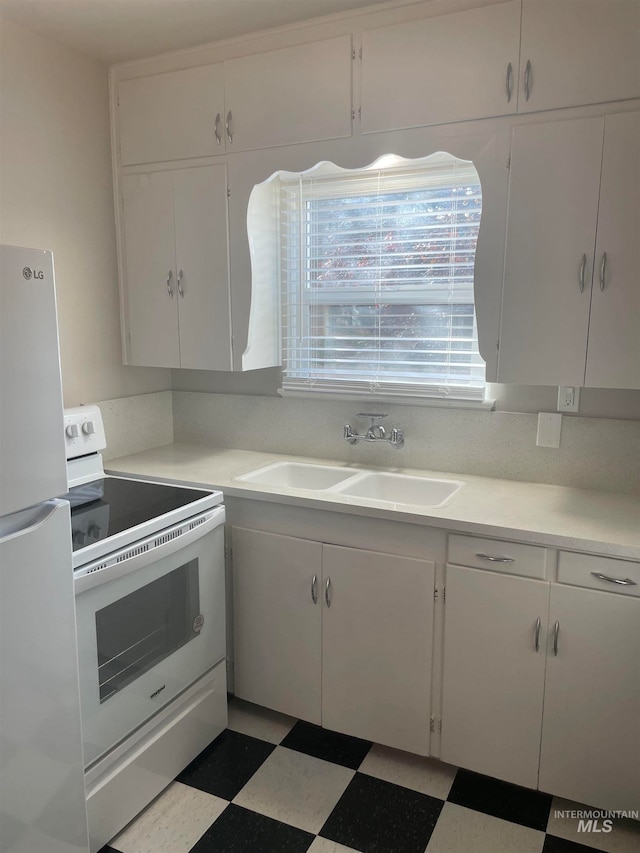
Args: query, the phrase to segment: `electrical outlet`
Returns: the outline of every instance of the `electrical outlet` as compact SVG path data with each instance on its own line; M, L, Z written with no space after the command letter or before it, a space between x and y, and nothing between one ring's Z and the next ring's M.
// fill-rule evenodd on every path
M577 412L579 409L580 388L576 386L559 386L558 391L557 410L560 411Z

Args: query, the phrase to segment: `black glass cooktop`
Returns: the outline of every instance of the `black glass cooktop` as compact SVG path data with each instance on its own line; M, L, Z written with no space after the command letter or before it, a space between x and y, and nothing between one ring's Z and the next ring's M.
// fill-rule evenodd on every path
M73 488L67 497L71 503L73 551L78 550L100 540L110 537L210 495L207 491L113 477L106 478Z

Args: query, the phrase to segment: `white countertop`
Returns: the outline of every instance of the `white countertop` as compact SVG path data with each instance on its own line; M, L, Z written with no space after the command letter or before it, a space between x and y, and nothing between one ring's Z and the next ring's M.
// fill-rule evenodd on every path
M433 526L454 531L493 536L640 560L640 496L577 489L561 486L496 479L463 474L410 469L354 466L342 461L185 444L171 444L105 462L107 473L220 489L228 496L275 502L339 512L385 518ZM293 461L340 466L354 470L380 470L465 481L465 485L445 507L425 508L397 504L382 506L376 501L328 492L261 485L235 480L238 476L277 461Z

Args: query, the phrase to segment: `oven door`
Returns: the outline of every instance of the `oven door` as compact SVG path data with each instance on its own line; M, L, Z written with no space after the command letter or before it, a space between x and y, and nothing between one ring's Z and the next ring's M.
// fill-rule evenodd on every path
M225 634L224 507L219 506L77 570L75 581L84 754L86 767L122 741L222 659L225 654Z

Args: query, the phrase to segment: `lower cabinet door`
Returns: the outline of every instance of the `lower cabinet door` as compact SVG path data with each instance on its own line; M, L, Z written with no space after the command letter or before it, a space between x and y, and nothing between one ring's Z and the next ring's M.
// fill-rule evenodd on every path
M235 696L317 724L321 723L321 618L320 589L322 565L322 545L316 542L236 527L232 527L233 568Z
M326 728L423 755L429 753L429 720L432 664L434 563L427 561L344 547L323 545L322 725Z
M448 565L446 584L441 759L447 762L517 784L537 788L543 704L549 584L545 582L474 569Z
M598 591L557 586L551 592L550 628L540 768L540 789L566 798L607 810L640 810L640 599Z

